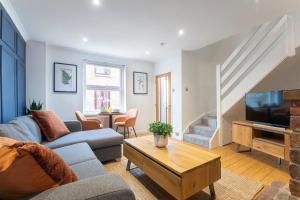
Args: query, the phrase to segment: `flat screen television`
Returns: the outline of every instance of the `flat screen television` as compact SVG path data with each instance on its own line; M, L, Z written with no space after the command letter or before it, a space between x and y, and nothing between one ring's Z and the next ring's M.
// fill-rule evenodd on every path
M283 99L283 91L270 91L266 92L262 92L250 93L246 94L245 98L246 110L246 120L269 125L280 127L284 127L286 128L290 126L290 108L291 104Z

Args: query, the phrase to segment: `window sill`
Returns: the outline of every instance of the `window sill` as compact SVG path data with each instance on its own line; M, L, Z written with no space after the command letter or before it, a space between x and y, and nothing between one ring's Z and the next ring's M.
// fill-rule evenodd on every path
M86 112L82 113L85 115L83 116L89 117L98 116L100 112L96 111L94 112Z

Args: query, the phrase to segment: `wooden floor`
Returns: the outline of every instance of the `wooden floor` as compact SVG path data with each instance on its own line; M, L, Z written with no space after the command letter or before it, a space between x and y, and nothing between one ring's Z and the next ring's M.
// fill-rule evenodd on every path
M290 177L288 173L288 162L285 161L284 160L280 166L277 162L277 158L268 155L261 152L255 151L243 153L237 153L235 150L235 144L231 144L229 145L211 150L211 152L221 155L221 161L222 167L240 175L245 176L251 179L262 182L266 186L273 182L273 181L278 180L283 182L288 183Z

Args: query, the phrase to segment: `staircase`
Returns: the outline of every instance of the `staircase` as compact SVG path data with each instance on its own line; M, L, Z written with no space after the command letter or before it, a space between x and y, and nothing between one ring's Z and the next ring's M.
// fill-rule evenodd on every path
M219 137L220 145L226 144L231 142L231 131L222 132L222 128L223 116L239 101L243 98L245 94L253 88L282 62L288 57L295 55L295 47L293 23L292 17L284 16L261 25L252 32L249 37L245 39L222 65L217 66L216 70L217 82L217 128L221 138ZM213 140L220 136L217 134L213 136Z
M207 115L203 117L200 120L189 127L189 133L184 134L183 136L183 140L191 143L199 145L203 147L209 148L211 147L210 144L211 139L215 133L215 131L217 127L217 120L216 116Z

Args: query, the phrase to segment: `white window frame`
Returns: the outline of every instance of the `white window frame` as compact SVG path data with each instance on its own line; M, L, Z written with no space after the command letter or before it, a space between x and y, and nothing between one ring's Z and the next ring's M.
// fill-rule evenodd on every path
M99 62L87 61L85 60L83 69L84 73L83 82L83 111L85 115L95 115L99 114L99 111L95 110L96 111L87 111L86 106L86 90L91 89L107 90L118 91L120 90L120 107L120 111L122 112L127 109L125 107L126 102L125 91L126 87L125 86L125 75L126 71L125 69L125 65L121 65L103 62ZM86 66L89 65L96 65L104 67L115 68L116 68L120 69L120 89L119 88L119 87L111 86L88 86L86 82Z

